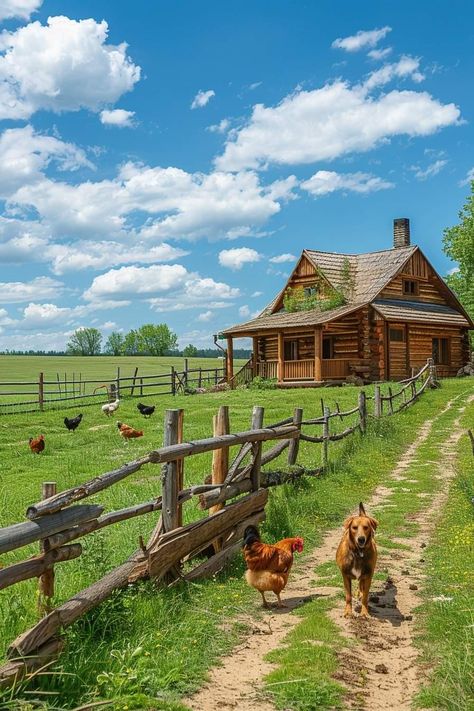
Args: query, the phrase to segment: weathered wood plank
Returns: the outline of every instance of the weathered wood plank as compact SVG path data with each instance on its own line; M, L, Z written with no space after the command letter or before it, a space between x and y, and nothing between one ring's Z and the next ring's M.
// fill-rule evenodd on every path
M47 537L81 523L97 518L103 511L103 507L95 504L86 504L72 507L49 516L32 521L24 522L0 529L0 553L5 553L43 539Z
M34 656L22 658L13 659L0 667L0 689L4 689L9 688L17 684L27 676L41 669L58 656L64 647L64 640L57 638L49 641L36 651Z
M72 560L80 556L82 552L82 548L81 544L74 544L72 545L54 549L29 559L1 569L0 572L0 590L25 580L44 575L52 565L62 562ZM47 596L52 598L52 595Z

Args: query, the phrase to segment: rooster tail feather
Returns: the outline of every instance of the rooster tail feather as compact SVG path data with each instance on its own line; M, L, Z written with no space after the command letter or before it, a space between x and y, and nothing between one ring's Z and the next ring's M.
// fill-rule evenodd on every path
M243 538L244 538L244 546L250 545L256 542L261 542L259 531L256 526L251 525L246 527Z

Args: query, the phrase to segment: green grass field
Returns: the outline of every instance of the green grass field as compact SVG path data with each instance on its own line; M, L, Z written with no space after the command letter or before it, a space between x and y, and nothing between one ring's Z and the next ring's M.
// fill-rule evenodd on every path
M40 679L36 690L17 688L10 700L5 694L2 709L66 709L103 699L111 700L110 709L180 709L179 697L201 684L206 672L238 639L243 629L238 617L258 609L254 594L242 581L242 562L237 559L228 570L210 581L158 591L148 582L116 595L67 632L68 648L52 671ZM41 482L55 480L60 491L122 464L162 444L164 409L183 406L185 439L201 438L212 433L212 418L220 404L229 404L232 432L248 428L253 404L265 406L265 423L288 417L296 406L303 407L305 417L319 416L321 395L332 409L337 399L342 409L349 409L357 402L357 387L323 389L254 391L246 390L191 396L150 398L157 406L154 417L145 421L136 410L136 400L124 400L112 421L105 418L98 405L85 409L83 422L75 434L66 431L62 417L77 414L81 409L7 416L0 418L0 527L23 520L27 505L39 499ZM308 549L318 543L325 529L334 526L359 499L381 482L426 417L467 386L461 381L445 381L441 390L428 392L416 405L400 415L372 425L366 437L354 436L330 448L332 468L327 476L272 490L264 531L270 540L297 532L306 538ZM56 566L57 604L94 581L121 562L137 548L139 534L146 539L157 519L154 513L109 527L82 540L84 553L78 560ZM36 581L26 581L0 593L0 656L14 637L36 621ZM150 465L90 500L102 503L107 511L149 500L160 494L160 468ZM211 454L204 454L185 460L185 485L201 482L210 471ZM127 444L120 439L114 422L117 418L145 431L144 437ZM319 465L320 446L301 442L299 461L310 468ZM40 456L30 453L27 438L41 433L46 436L46 449ZM37 551L36 545L1 557L3 566ZM203 515L192 501L184 509L185 523ZM284 455L271 468L287 463ZM349 424L333 421L338 430Z

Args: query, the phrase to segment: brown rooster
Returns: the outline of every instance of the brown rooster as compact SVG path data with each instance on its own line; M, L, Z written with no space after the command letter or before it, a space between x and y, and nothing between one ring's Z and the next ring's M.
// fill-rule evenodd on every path
M285 607L280 598L281 591L286 587L293 562L293 555L294 551L303 552L303 539L299 537L284 539L273 545L262 543L258 529L254 526L248 526L245 530L243 552L247 567L246 576L247 583L261 593L264 607L270 607L265 597L265 591L273 591L277 598L279 607Z
M119 430L120 435L125 439L131 439L140 437L144 434L142 430L137 430L130 426L124 423L117 422L117 426Z
M45 439L43 434L35 438L29 437L29 446L31 451L38 454L42 452L45 448Z

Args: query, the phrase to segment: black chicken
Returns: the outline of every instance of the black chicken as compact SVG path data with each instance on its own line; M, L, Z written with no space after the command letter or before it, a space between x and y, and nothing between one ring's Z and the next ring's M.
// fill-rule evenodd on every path
M142 415L146 417L147 417L151 416L154 412L155 410L155 406L148 406L141 403L137 403L137 408Z
M65 417L64 419L64 423L66 427L69 431L73 431L78 427L81 422L83 416L84 415L80 414L74 418L69 418Z

